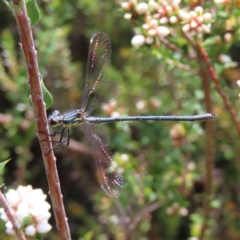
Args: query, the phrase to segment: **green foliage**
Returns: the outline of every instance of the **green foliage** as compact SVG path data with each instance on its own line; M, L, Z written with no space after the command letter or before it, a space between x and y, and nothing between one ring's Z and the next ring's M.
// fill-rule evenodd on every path
M27 0L26 3L26 4L28 15L29 16L31 25L34 25L38 23L41 17L40 11L38 6L36 0Z
M46 103L46 109L49 109L53 104L53 98L51 94L46 87L42 79L41 82L41 87L43 95L44 102ZM32 107L32 100L30 95L29 100L29 102Z
M5 165L11 160L7 160L5 161L0 163L0 175L2 175Z
M21 231L27 226L31 224L32 220L32 216L27 216L23 218L21 225L19 228L20 232Z

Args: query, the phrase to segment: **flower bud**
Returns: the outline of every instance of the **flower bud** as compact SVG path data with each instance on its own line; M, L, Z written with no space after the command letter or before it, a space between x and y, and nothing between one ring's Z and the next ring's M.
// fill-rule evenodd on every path
M188 32L190 29L190 24L185 24L182 28L182 29L184 32Z
M52 228L50 224L46 223L41 223L37 225L37 232L42 234L46 233L52 229L50 228Z
M208 21L212 20L212 16L211 13L204 13L203 16L204 20L207 21Z
M30 225L25 228L25 232L27 236L35 236L36 232L36 229L34 225Z
M131 43L134 47L139 47L143 45L144 45L145 41L145 36L143 35L136 35L132 38Z
M151 44L154 42L154 38L152 37L146 37L145 42L150 45Z
M122 1L121 6L124 10L130 10L131 8L131 4L128 2L123 2Z
M132 18L132 14L128 13L126 13L125 15L124 13L124 18L128 20Z
M148 35L151 37L155 36L156 34L156 30L155 29L151 29L148 31Z
M148 4L143 2L141 3L139 3L136 8L137 13L141 15L147 12L148 8Z
M167 17L163 17L159 20L160 24L164 24L163 25L168 23L168 18Z
M170 23L174 24L177 23L178 20L176 16L171 16L169 20L170 22Z
M198 15L202 15L203 11L203 8L201 6L197 6L194 10Z
M180 10L178 11L178 15L182 20L186 21L190 20L191 17L190 14L182 10Z
M157 29L157 33L160 37L164 37L168 35L169 35L170 31L169 28L168 28L164 26L159 26Z
M145 24L142 25L142 28L145 30L147 30L151 27L149 25L145 23Z
M230 33L225 33L224 36L224 38L227 43L231 43L232 41L232 34Z

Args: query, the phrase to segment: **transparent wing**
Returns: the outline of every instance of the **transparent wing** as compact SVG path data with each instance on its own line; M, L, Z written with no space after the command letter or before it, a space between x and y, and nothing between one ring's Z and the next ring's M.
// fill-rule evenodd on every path
M115 198L119 196L119 188L123 187L123 179L118 169L117 168L116 163L114 163L112 158L112 154L100 136L95 133L92 129L92 124L87 121L84 121L83 125L84 131L85 136L90 143L92 144L93 152L96 164L97 172L97 176L102 189L108 196L113 197Z
M118 83L114 81L109 81L103 80L105 81L100 82L97 87L95 93L94 97L90 103L88 104L87 111L88 116L93 110L94 109L99 106L102 106L116 99L120 93L121 88L120 87Z
M86 112L86 108L89 96L95 91L99 83L103 81L105 77L105 73L107 68L108 67L110 62L112 49L111 48L111 43L110 39L107 34L106 34L102 32L96 32L92 37L90 41L90 42L87 65L86 76L86 81L83 93L82 100L82 106L81 110Z

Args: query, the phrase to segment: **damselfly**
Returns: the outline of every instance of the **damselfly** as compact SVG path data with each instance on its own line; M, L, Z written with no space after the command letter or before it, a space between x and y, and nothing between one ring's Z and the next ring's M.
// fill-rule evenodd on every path
M123 179L121 174L113 160L111 152L107 146L107 137L99 130L97 126L102 123L116 122L119 121L139 121L143 120L170 121L202 121L214 118L216 115L211 113L189 116L139 116L117 117L98 117L90 116L90 113L98 106L108 103L116 98L119 93L119 86L116 82L105 80L105 76L106 70L109 65L111 56L111 41L107 34L101 32L97 32L91 37L88 57L86 75L86 80L82 98L81 108L64 114L62 114L56 109L48 119L51 126L56 128L55 134L57 133L61 133L59 144L63 143L62 139L65 128L67 131L67 139L65 142L67 146L70 140L69 129L73 126L82 124L86 139L91 143L97 170L97 175L102 189L111 197L119 197L119 190L123 185ZM89 96L93 96L93 97L88 105Z

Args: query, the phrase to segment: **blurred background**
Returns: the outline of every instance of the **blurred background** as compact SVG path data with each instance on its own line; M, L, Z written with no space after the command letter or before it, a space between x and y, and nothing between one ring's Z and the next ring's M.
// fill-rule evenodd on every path
M212 110L219 116L214 120L214 163L211 167L211 195L206 196L206 171L206 143L208 136L205 122L176 123L172 122L121 122L102 125L111 140L109 147L118 166L122 169L125 183L119 199L111 199L102 192L95 175L95 165L90 146L84 138L81 125L72 129L70 146L56 151L57 164L66 211L73 239L94 239L98 240L117 239L136 239L197 240L207 219L205 219L204 201L208 199L210 203L207 222L207 230L203 239L240 239L240 227L239 162L240 156L239 137L231 118L213 84L211 83ZM111 39L113 48L111 64L107 73L107 79L117 81L121 87L121 93L116 102L95 110L92 114L96 116L110 116L115 113L122 115L188 115L206 113L202 81L198 73L200 63L194 58L190 61L163 45L146 45L136 49L130 45L140 18L133 22L123 18L125 13L120 2L107 0L103 1L66 0L48 1L38 1L42 17L39 23L33 26L33 33L38 54L39 68L45 84L54 98L54 106L48 110L48 115L55 109L66 112L80 107L90 38L97 31L106 32ZM29 184L36 188L41 188L48 195L48 186L37 136L33 110L29 103L29 88L24 58L19 46L19 37L14 17L4 2L0 1L0 141L1 161L11 158L1 179L7 189ZM239 78L239 69L219 60L220 54L229 56L230 61L239 62L239 18L240 10L234 5L222 5L206 1L206 10L214 8L216 13L211 32L206 38L220 36L219 45L212 41L206 47L208 53L220 80L222 87L229 99L231 107L238 113L239 107L239 89L235 83ZM189 51L188 46L182 43L182 37L176 34L169 39L185 51ZM58 239L55 221L52 215L51 222L53 229L43 239ZM223 41L227 23L233 27L231 41ZM0 222L0 239L14 239L5 234L4 223ZM185 1L184 6L190 6L190 2Z

